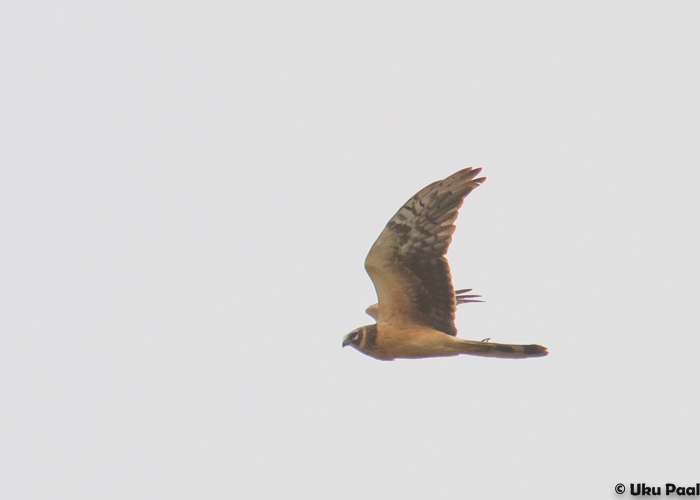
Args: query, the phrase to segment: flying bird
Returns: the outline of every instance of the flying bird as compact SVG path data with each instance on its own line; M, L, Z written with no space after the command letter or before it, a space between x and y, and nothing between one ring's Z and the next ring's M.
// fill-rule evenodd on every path
M547 348L539 345L502 344L458 338L454 322L457 304L480 302L471 289L454 290L449 265L445 256L456 228L454 223L465 197L485 181L486 177L478 177L481 168L466 168L442 180L430 184L416 194L403 205L387 224L372 247L365 261L365 267L377 291L378 303L368 307L366 313L375 319L376 323L358 328L346 335L342 343L343 347L349 345L367 355L380 360L453 356L464 354L487 357L508 358L542 357L548 354Z

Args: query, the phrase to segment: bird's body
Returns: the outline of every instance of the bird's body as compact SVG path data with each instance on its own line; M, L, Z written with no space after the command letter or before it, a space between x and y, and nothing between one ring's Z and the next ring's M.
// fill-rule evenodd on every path
M367 308L366 312L376 320L375 324L358 328L346 336L343 343L377 359L441 357L463 354L492 357L519 358L545 356L548 349L538 345L515 345L473 341L457 338L454 322L456 305L467 302L478 302L475 295L465 295L471 289L454 291L448 263L445 256L455 230L454 221L465 197L486 178L476 178L481 169L466 168L443 180L429 185L404 204L389 222L372 247L365 261L365 267L373 282L378 296L378 303Z

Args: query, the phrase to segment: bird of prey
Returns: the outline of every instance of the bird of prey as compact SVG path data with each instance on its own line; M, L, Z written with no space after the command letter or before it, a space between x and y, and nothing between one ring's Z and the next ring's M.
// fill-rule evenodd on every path
M342 347L349 345L361 352L379 360L393 360L397 358L418 358L452 356L461 354L502 358L522 358L546 356L548 352L545 347L533 344L527 345L502 344L458 338L454 322L457 304L477 302L478 295L468 294L472 289L454 290L448 263L445 255L456 229L454 222L465 197L485 181L485 177L478 177L481 168L466 168L442 180L428 185L407 201L389 221L370 250L365 262L365 267L377 291L378 303L368 307L366 313L375 319L376 323L358 328L346 335Z

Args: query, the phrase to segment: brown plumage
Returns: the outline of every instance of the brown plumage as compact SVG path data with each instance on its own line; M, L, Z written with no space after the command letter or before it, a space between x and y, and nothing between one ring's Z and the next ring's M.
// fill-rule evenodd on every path
M370 356L384 360L446 356L465 354L491 357L514 358L547 356L547 348L537 345L516 345L474 341L456 338L457 331L454 323L456 307L460 303L477 302L478 295L469 295L470 289L454 290L448 262L445 256L456 228L454 222L465 197L485 181L484 177L476 178L482 169L465 168L441 181L430 184L407 201L390 220L372 247L365 261L365 267L377 291L378 303L368 307L366 312L376 320L376 324L360 327L344 337L343 346L349 345Z

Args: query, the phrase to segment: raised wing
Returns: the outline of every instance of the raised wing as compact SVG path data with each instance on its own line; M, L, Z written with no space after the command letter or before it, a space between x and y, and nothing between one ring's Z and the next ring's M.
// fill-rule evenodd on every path
M481 295L474 294L467 294L473 290L471 289L463 289L459 290L455 290L456 306L465 303L471 303L484 302L477 299L481 297ZM370 316L376 320L378 319L379 309L379 304L374 304L367 307L365 312Z
M378 321L424 325L453 336L457 333L454 323L456 303L470 301L473 297L464 295L469 290L460 290L460 296L456 297L447 260L444 256L451 242L455 227L454 222L465 197L475 188L484 182L485 178L476 178L482 169L467 168L424 188L405 203L387 224L368 254L364 265L377 291L379 307Z

